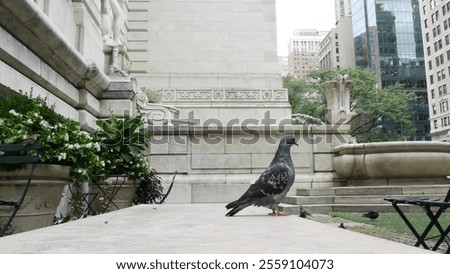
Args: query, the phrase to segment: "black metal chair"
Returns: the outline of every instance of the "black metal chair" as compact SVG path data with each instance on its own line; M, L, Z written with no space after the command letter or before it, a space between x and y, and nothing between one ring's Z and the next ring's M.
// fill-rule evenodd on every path
M450 187L448 192L444 199L438 199L427 197L392 198L385 198L385 200L391 202L394 208L411 231L417 239L415 246L418 247L420 245L426 249L430 249L430 248L426 242L428 240L437 238L437 241L430 250L436 251L443 242L446 242L447 246L446 254L450 254L450 240L449 236L450 228L450 223L445 230L439 221L440 218L450 206ZM401 204L419 206L423 209L430 221L424 231L420 234L403 212L399 205ZM439 235L432 237L427 237L434 226L439 231Z
M14 218L21 207L24 200L27 194L34 171L37 163L41 162L39 155L30 156L26 155L20 155L8 156L8 153L14 153L20 154L20 152L36 150L36 151L41 150L43 146L41 142L37 142L33 144L0 144L0 162L1 165L28 164L32 164L30 173L26 184L23 190L22 196L15 200L0 200L0 206L10 206L14 208L10 216L2 227L0 227L0 237L4 236L5 233L9 228Z

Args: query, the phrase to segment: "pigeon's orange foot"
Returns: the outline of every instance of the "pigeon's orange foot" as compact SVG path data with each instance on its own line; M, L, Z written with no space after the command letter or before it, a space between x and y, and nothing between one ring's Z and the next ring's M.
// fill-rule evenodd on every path
M273 216L287 216L290 214L281 211L275 210L273 210L273 212L268 214L268 215Z

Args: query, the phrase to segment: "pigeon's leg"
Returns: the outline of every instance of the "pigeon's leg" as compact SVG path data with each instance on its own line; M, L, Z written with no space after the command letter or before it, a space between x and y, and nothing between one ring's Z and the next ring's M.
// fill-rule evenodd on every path
M273 212L268 214L271 216L287 216L290 215L286 213L282 211L281 211L278 209L273 209L272 207Z

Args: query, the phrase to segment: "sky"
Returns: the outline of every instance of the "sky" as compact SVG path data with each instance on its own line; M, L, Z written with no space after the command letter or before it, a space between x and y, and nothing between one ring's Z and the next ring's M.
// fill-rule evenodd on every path
M328 31L332 29L335 25L335 0L276 0L277 18L277 32L278 54L280 56L287 56L287 45L295 29L314 29Z

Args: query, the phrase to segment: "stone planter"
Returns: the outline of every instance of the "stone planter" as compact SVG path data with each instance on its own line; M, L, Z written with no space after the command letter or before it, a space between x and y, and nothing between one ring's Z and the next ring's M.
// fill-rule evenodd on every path
M18 233L48 226L53 224L55 212L60 200L63 189L65 185L71 182L69 174L70 168L66 166L43 164L37 164L34 172L29 189L21 208L13 220L12 223L14 227L14 233ZM31 170L31 165L27 165L23 169L12 171L0 171L0 199L5 200L17 200L21 197ZM7 221L12 212L12 207L6 206L0 206L0 223Z
M93 214L99 214L114 211L120 209L126 208L132 206L136 190L140 182L136 180L130 180L126 178L122 186L118 188L124 178L119 177L118 179L115 177L111 177L106 180L102 182L90 186L90 193L97 193L96 199L92 203ZM111 202L108 206L108 197L106 197L105 192L110 198L113 193L117 192Z
M336 155L333 161L333 165L337 174L342 177L355 179L362 178L444 178L450 174L450 143L440 142L383 142L381 143L351 144L341 145L334 148Z

